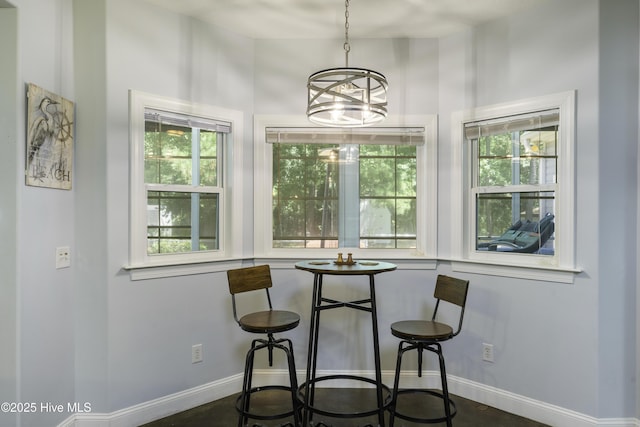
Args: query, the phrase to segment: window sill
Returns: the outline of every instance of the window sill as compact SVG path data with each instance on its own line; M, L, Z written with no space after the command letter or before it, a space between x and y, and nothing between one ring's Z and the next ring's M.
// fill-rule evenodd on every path
M397 265L400 270L435 270L441 261L451 262L452 271L492 276L507 277L548 282L573 284L576 274L581 273L581 269L541 267L528 267L457 259L417 258L408 257L396 258L386 257L366 257L367 259L388 261ZM128 271L132 281L173 277L220 272L235 268L240 268L248 262L256 264L269 264L272 269L292 269L295 263L304 259L318 259L327 257L291 257L272 257L238 258L210 261L173 264L137 265L129 265L123 266L123 270Z
M128 271L132 281L182 276L220 272L235 268L241 267L244 261L243 257L242 258L228 259L209 261L203 261L176 263L133 265L128 265L122 266L123 270Z
M554 267L524 266L494 263L483 261L475 261L459 259L450 259L452 270L456 272L472 273L485 275L505 277L551 282L573 284L576 274L581 273L581 269Z
M220 272L235 268L240 268L248 262L252 262L255 264L261 264L268 263L272 269L293 269L295 263L303 259L317 259L323 257L302 257L298 258L286 257L279 257L275 258L240 258L201 262L134 265L126 265L121 268L128 272L132 281L154 279ZM418 258L412 259L406 258L392 259L385 257L379 258L369 257L366 259L376 259L383 260L395 263L400 268L406 270L436 270L438 260L435 259Z

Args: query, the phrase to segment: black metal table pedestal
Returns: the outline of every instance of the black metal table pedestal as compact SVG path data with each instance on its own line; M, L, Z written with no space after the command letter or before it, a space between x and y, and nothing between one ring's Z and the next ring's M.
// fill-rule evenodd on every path
M304 261L296 264L296 268L312 272L314 279L307 365L306 380L298 389L298 395L304 406L303 426L313 424L313 415L318 414L336 418L360 418L377 414L379 426L384 427L385 423L384 414L391 401L391 391L382 381L375 290L375 283L374 276L379 273L397 269L394 264L383 262L362 262L351 265L338 265L330 261ZM375 379L353 375L326 375L320 377L316 375L318 347L318 340L321 312L338 308L349 308L371 313L375 370ZM367 382L374 385L376 390L376 407L370 410L355 412L335 412L315 406L315 387L320 381L343 379ZM323 297L322 292L323 277L325 274L334 275L365 275L369 277L369 298L353 301L340 301Z

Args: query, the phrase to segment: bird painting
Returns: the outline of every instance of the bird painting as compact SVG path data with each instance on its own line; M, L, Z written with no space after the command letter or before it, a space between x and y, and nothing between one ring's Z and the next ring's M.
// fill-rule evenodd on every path
M29 143L28 164L32 163L34 157L43 145L48 144L53 144L54 130L54 123L53 114L48 109L49 105L59 104L48 97L43 97L39 105L38 112L42 114L36 117L30 127L29 136Z
M28 111L27 121L28 125L26 159L26 184L34 186L64 189L71 189L71 174L73 163L73 120L74 116L73 103L61 97L47 91L33 84L29 84L27 93Z

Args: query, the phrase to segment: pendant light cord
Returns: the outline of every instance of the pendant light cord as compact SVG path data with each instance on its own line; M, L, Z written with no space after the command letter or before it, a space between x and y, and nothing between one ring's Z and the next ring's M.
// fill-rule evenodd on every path
M349 66L349 57L348 57L350 49L349 36L348 32L349 28L349 6L350 0L345 0L345 41L343 47L345 51L345 58L346 68L350 67Z

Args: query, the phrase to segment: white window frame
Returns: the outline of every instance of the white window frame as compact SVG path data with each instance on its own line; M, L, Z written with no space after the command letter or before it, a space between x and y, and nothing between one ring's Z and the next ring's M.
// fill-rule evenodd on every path
M389 117L384 122L384 127L425 127L425 144L417 147L417 203L416 208L417 232L415 249L375 249L351 248L301 249L273 248L273 228L272 167L273 145L266 142L266 127L313 127L305 116L258 115L254 119L254 250L256 258L276 259L281 258L320 258L331 259L336 257L337 252L352 253L354 258L383 259L396 259L435 258L437 243L437 119L436 115Z
M125 268L132 271L132 279L153 278L224 270L228 267L224 265L214 266L207 264L216 261L226 261L241 258L243 237L242 220L242 194L232 194L231 188L242 188L243 181L242 170L242 142L243 116L241 112L132 90L129 93L130 137L130 235L129 264ZM231 132L227 134L223 154L222 179L223 185L219 200L221 204L219 215L220 246L218 250L210 251L147 255L147 187L144 181L144 150L145 108L200 117L231 123ZM166 186L170 190L174 186Z
M451 233L454 271L459 271L571 283L577 270L575 264L575 91L561 93L471 109L452 113L452 186L454 190L451 209L453 215ZM470 168L471 150L468 143L464 139L464 123L495 119L545 110L555 109L559 109L560 117L557 153L557 181L555 188L556 211L555 216L555 255L542 255L481 251L475 250L475 223L476 219L474 194L471 190Z

